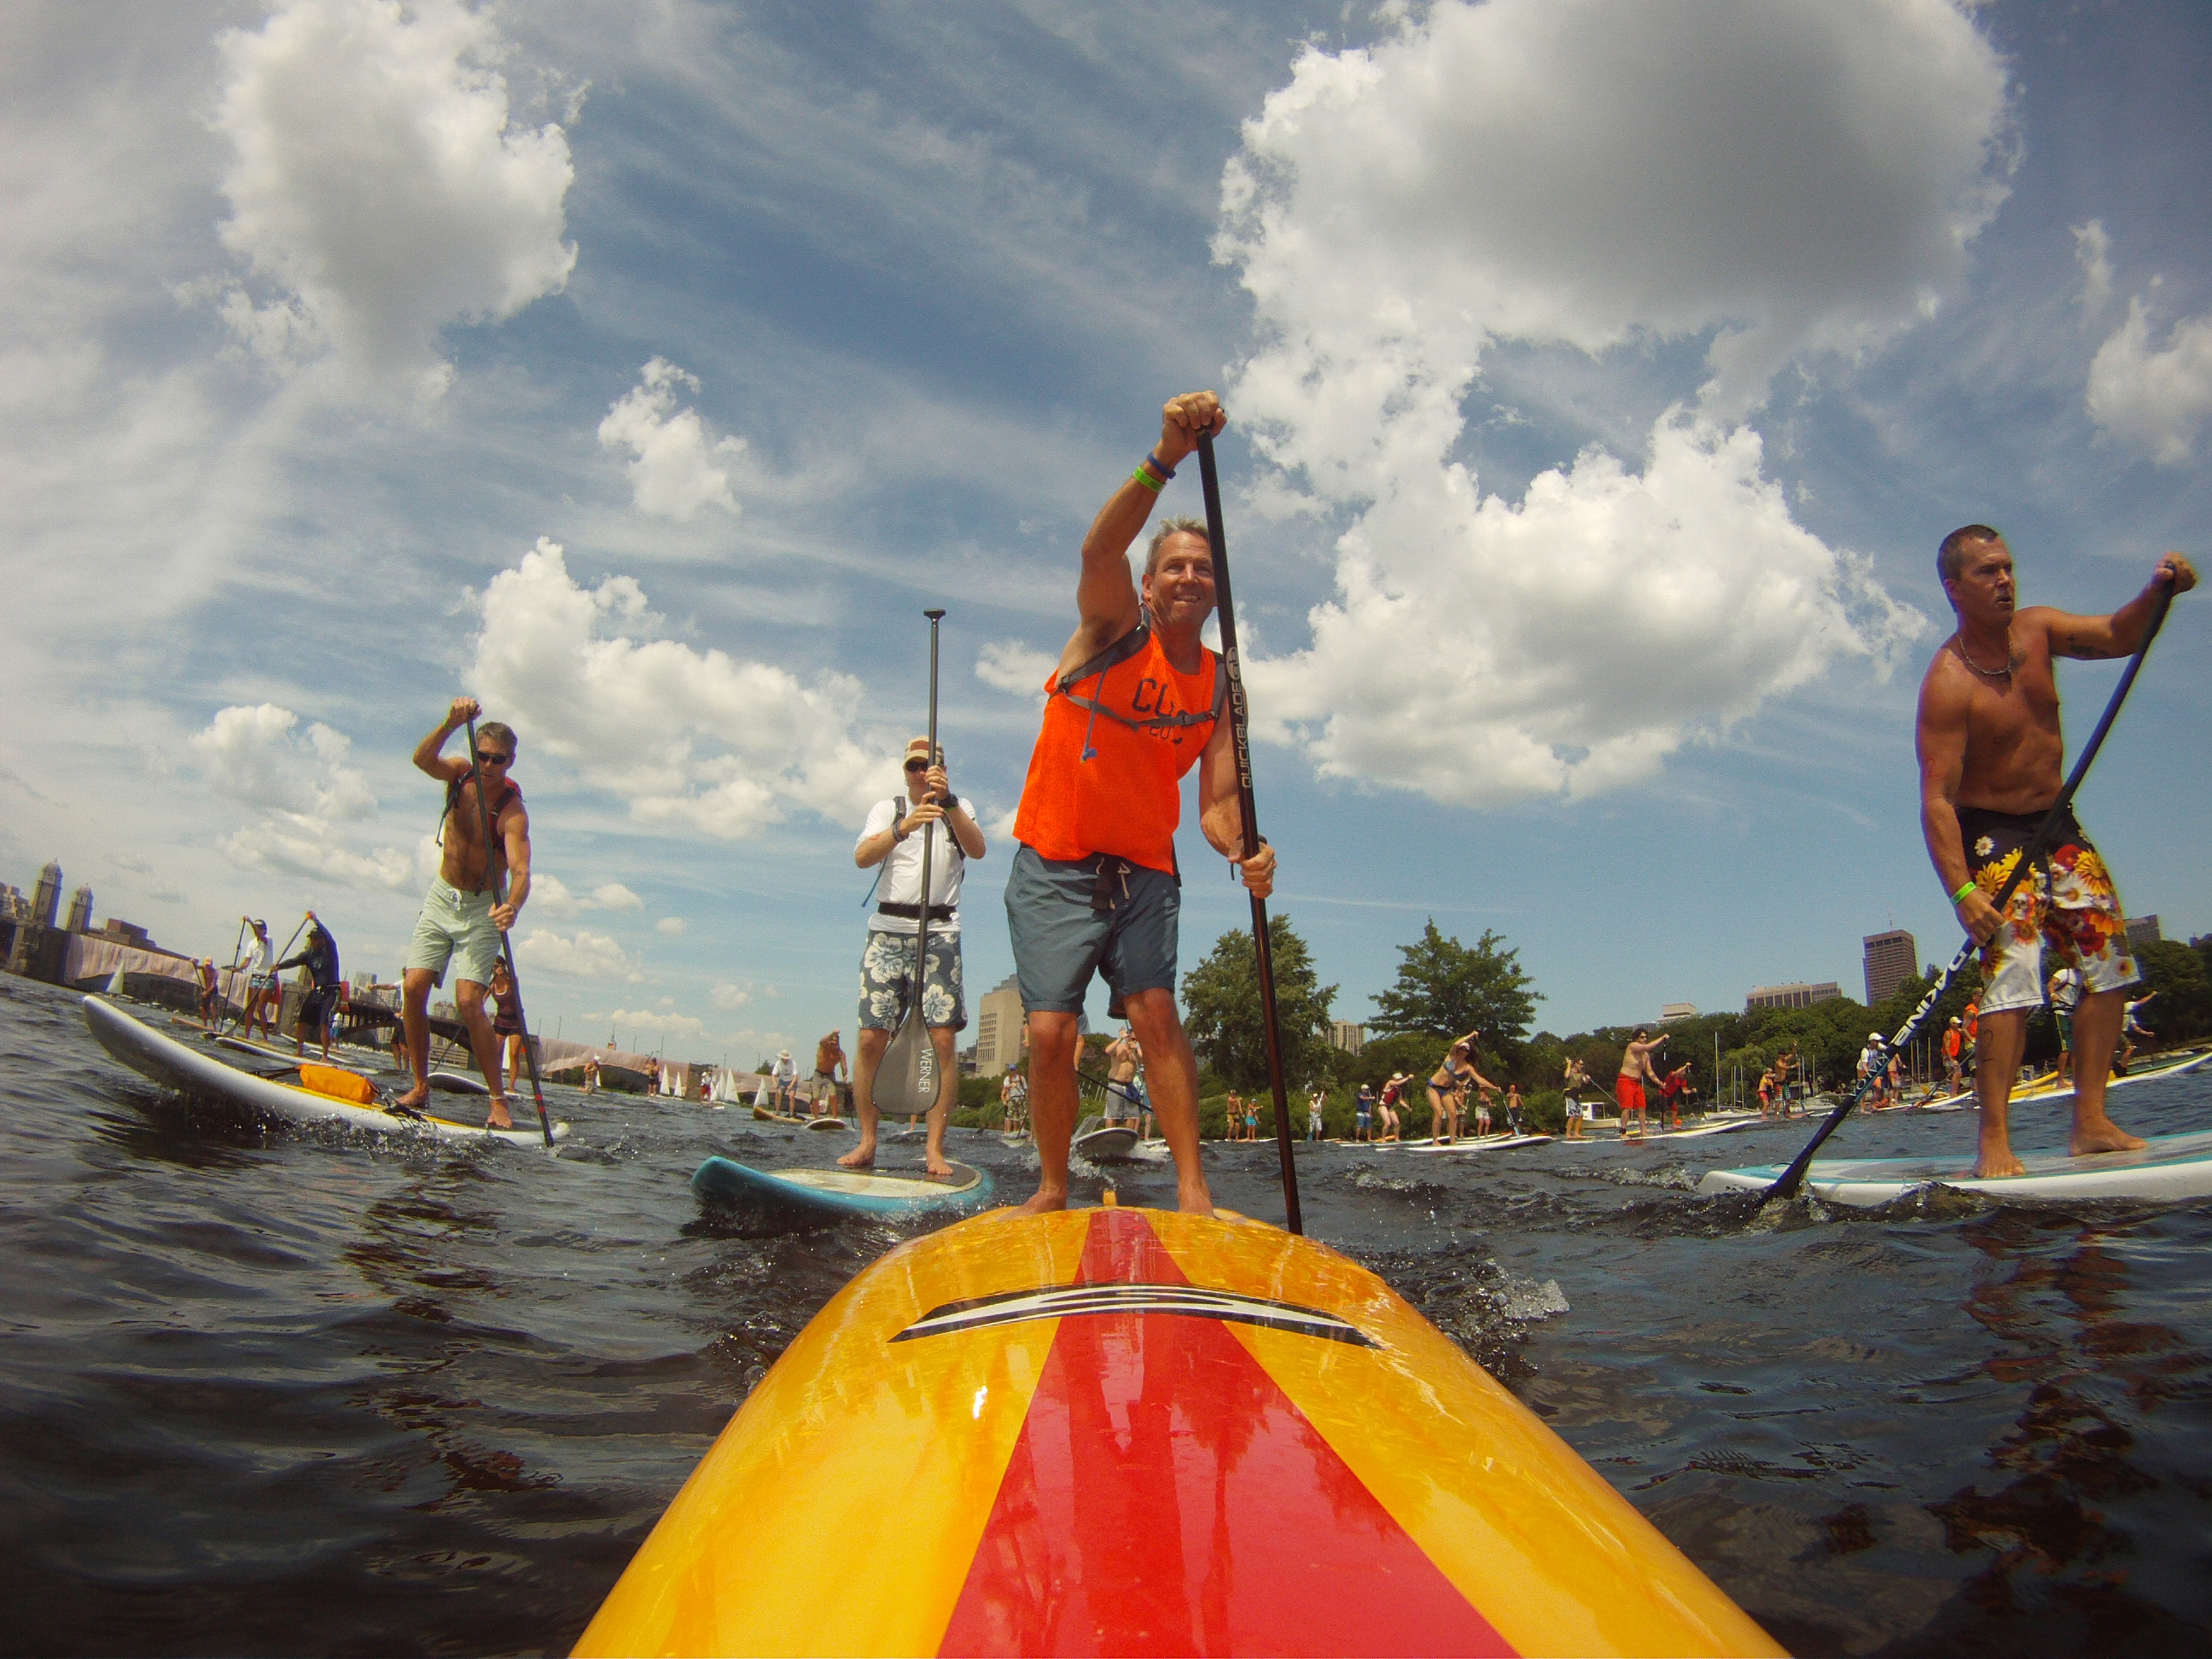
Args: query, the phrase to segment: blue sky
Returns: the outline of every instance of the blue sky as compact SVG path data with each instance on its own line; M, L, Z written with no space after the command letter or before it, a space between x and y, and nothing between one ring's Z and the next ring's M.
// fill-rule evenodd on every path
M2009 532L2030 599L2106 610L2207 517L2199 460L2212 418L2212 214L2202 186L2212 17L2194 5L1474 6L455 4L233 4L8 9L5 466L0 471L10 635L0 744L0 878L26 885L47 856L176 949L226 951L239 913L328 915L354 969L398 969L440 802L406 757L464 689L520 728L542 884L517 933L534 1018L548 1029L736 1061L851 1024L865 887L848 849L924 711L927 605L946 606L940 715L958 787L1009 822L1037 720L1034 688L1070 629L1075 547L1094 507L1149 443L1170 393L1222 389L1231 550L1251 668L1261 824L1284 857L1279 899L1355 1019L1424 922L1516 945L1563 1032L1798 977L1858 986L1858 938L1895 922L1942 957L1955 933L1918 842L1910 720L1919 672L1948 627L1931 552L1954 524L1986 519ZM2206 930L2203 599L2179 606L2082 802L2133 910ZM969 878L970 999L1006 974L1004 833ZM1186 830L1185 964L1247 914L1223 866ZM2117 670L2069 667L2069 732L2085 735ZM1193 476L1164 505L1199 512Z

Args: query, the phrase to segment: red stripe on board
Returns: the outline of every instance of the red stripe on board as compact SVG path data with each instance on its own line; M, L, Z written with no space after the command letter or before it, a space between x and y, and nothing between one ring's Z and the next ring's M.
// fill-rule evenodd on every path
M1063 1319L939 1650L945 1655L1035 1654L1510 1655L1514 1650L1437 1569L1222 1322L1196 1316L1124 1313ZM1101 1209L1091 1218L1077 1282L1188 1283L1141 1214Z

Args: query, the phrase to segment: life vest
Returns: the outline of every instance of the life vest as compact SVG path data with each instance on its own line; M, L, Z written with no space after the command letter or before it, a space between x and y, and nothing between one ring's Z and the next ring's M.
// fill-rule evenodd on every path
M1196 763L1228 708L1228 678L1219 653L1206 649L1196 672L1176 670L1147 622L1064 678L1056 672L1045 682L1048 701L1017 816L1014 837L1048 860L1071 860L1105 853L1165 873L1175 873L1174 834L1180 822L1180 781Z
M489 822L495 830L507 806L522 801L522 791L510 780L501 778L493 791L489 811ZM449 780L445 804L434 842L442 848L444 828L461 800L463 790L470 780ZM491 866L490 849L487 848L486 875L488 878ZM470 890L479 892L484 889Z

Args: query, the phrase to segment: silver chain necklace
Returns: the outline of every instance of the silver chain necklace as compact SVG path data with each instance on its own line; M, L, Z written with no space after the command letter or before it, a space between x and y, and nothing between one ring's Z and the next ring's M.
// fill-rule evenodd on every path
M2008 655L2005 665L1995 670L1987 669L1974 662L1966 651L1961 636L1954 635L1952 644L1961 661L1978 674L1991 679L2008 677L2013 673L2016 662Z

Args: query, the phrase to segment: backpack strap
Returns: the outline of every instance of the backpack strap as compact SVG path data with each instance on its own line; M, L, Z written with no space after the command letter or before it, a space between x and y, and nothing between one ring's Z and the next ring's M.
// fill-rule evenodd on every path
M1206 648L1215 665L1215 687L1211 708L1202 714L1184 711L1176 714L1132 719L1097 702L1096 693L1102 690L1104 673L1139 654L1151 641L1149 624L1143 623L1060 680L1055 694L1089 711L1092 722L1101 714L1133 730L1158 732L1185 728L1200 724L1218 723L1227 706L1228 689L1225 663L1220 653ZM1093 696L1085 697L1075 689L1083 680L1096 678ZM1085 759L1091 749L1086 732Z

